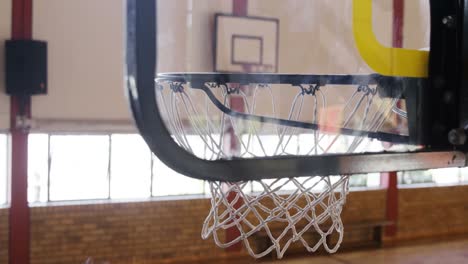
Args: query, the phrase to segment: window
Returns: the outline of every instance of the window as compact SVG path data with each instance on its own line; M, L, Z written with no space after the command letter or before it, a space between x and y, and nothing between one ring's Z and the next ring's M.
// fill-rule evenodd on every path
M152 196L159 196L181 195L196 194L205 194L205 186L204 181L190 178L180 174L167 167L166 165L154 156L153 157L153 177ZM187 141L190 142L190 148L193 153L200 156L204 156L205 150L205 145L202 139L198 136L187 136Z
M29 160L28 199L30 203L39 202L77 200L98 199L123 199L146 198L153 196L204 194L206 189L204 182L186 177L170 169L152 155L146 144L138 134L86 135L65 135L31 134L29 138ZM204 152L204 145L198 137L189 138L193 151L199 154Z
M209 194L209 189L206 182L190 178L180 174L169 168L153 155L139 134L79 135L30 134L29 139L29 160L28 199L30 203L39 202L77 200L96 199L128 199L156 197L162 196L201 195ZM311 135L289 136L284 136L285 144L280 150L273 146L279 145L276 136L261 135L259 144L259 139L255 137L244 139L247 145L242 145L240 150L244 157L271 155L278 152L285 154L301 152L310 152L310 149L300 149L300 140L312 140ZM199 157L213 158L212 154L201 137L193 135L186 135L186 141L190 143L190 150ZM377 187L380 183L380 176L357 175L351 177L350 187ZM263 187L257 182L245 187L254 192L263 191ZM291 191L297 188L293 183L288 183L283 187L283 191ZM323 188L323 184L317 184L316 190ZM6 135L0 144L6 145L6 139ZM213 135L214 140L218 139L220 135ZM331 180L335 181L340 178L334 176ZM7 177L0 174L1 181ZM0 169L6 173L0 162ZM2 188L1 196L6 197Z
M468 182L468 168L462 168L461 170L460 168L460 173L461 181L462 183L467 184Z
M432 175L434 182L437 184L443 185L448 184L456 184L462 181L460 173L462 171L458 168L444 168L446 169L429 170Z
M418 171L400 172L398 176L398 183L403 186L423 184L425 185L429 184L438 185L463 184L468 182L468 168L445 168L443 169L438 169L423 171Z
M28 139L28 202L48 202L48 195L49 155L49 135L45 134L31 134Z
M153 196L163 196L184 195L205 194L205 188L204 181L190 178L180 174L174 171L168 167L163 163L155 157L153 157L153 176L154 174L153 183Z
M380 187L381 182L380 181L380 173L371 173L367 174L351 175L349 182L349 186L352 188L376 188Z
M8 190L8 139L7 135L3 134L0 134L0 205L6 204L8 200L7 198Z
M109 174L109 136L76 136L69 135L65 136L50 136L50 200L54 201L61 200L94 199L99 199L108 198L109 188L108 180Z
M139 135L134 134L132 135L111 135L111 169L110 173L111 177L110 196L112 198L146 198L151 196L151 153L145 142Z

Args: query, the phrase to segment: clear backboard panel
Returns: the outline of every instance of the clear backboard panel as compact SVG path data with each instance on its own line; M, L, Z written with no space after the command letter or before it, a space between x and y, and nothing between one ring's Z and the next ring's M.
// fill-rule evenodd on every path
M252 155L263 156L273 156L287 153L292 136L313 135L312 140L302 141L302 152L295 151L293 155L306 154L382 151L390 146L379 146L364 140L368 135L355 140L352 136L364 130L375 133L380 132L402 136L394 139L402 143L409 143L409 130L405 120L406 111L402 94L394 94L392 98L387 98L378 93L378 81L369 75L375 73L361 56L353 27L353 0L335 4L328 1L250 1L245 7L244 14L232 15L233 3L226 1L208 1L198 1L194 6L193 1L158 2L158 61L158 72L200 72L296 74L278 84L276 80L258 80L245 78L242 84L233 79L226 83L218 83L215 76L205 76L201 87L193 87L194 81L190 75L181 81L181 93L176 93L169 86L174 80L162 80L159 109L179 144L190 150L190 142L183 142L184 134L201 133L217 150L207 155L223 157ZM392 1L378 1L372 6L370 22L375 26L372 32L378 32L377 41L392 47ZM271 122L251 121L251 115L317 125L317 129L305 129L287 125L281 126ZM422 30L415 27L408 35L417 35L419 50L429 46L429 24L423 22ZM245 114L246 118L233 118L215 106L220 103L231 110ZM414 19L419 21L429 17L429 6L421 4L417 9L420 16ZM236 153L228 153L232 147L223 144L227 135L242 148ZM276 141L270 139L270 151L262 147L261 137L276 137ZM346 79L335 81L326 75L351 75ZM348 135L340 136L345 129L349 129ZM313 73L317 78L306 78ZM231 136L225 132L232 128ZM217 100L209 100L211 94ZM178 54L179 58L174 58L172 54ZM397 93L403 93L404 86ZM176 112L165 111L170 108Z
M416 150L416 141L411 142L408 126L408 115L403 94L406 87L423 86L416 78L401 80L396 77L382 77L370 66L361 52L367 49L367 42L375 41L382 46L380 51L383 55L392 47L393 27L392 1L373 1L368 14L361 12L353 16L353 0L334 3L326 0L306 1L251 1L244 6L242 12L232 14L235 3L228 1L200 1L159 1L157 10L158 86L156 97L162 118L177 144L200 158L208 160L237 157L244 158L287 155L309 155ZM413 51L426 61L416 63L427 66L427 51L418 51L429 47L429 6L422 2L414 6L417 16L411 17L420 25L407 29L406 35L411 36ZM187 140L189 135L198 135L205 148L202 153L193 153L193 145L201 143ZM206 74L164 75L164 72L221 72L226 75ZM382 58L377 64L393 63ZM266 73L270 75L241 75ZM358 42L359 37L364 38L363 43ZM367 24L358 21L368 19ZM361 9L368 8L363 2ZM231 73L239 73L238 78ZM365 39L373 36L374 40Z
M156 111L161 132L170 136L158 148L181 149L192 157L207 161L289 157L297 160L309 157L334 156L350 157L354 154L408 153L445 150L450 144L447 133L455 127L443 127L442 139L431 134L435 126L429 110L433 108L427 98L433 98L430 60L430 54L438 54L440 47L431 53L431 12L436 13L428 1L405 1L405 8L412 11L398 15L393 9L393 2L385 0L347 0L338 2L322 0L268 1L250 1L184 0L180 1L156 1L146 17L137 17L145 26L136 24L133 32L139 40L127 46L144 44L149 65L148 73L156 80L149 93L142 98L152 101L144 105ZM323 165L329 169L304 170L295 175L314 173L361 173L364 169L331 169L329 165ZM153 126L155 122L143 121L145 127ZM440 165L459 166L445 161ZM430 141L436 137L437 144ZM333 164L337 162L332 159L328 159ZM414 169L410 166L400 169Z

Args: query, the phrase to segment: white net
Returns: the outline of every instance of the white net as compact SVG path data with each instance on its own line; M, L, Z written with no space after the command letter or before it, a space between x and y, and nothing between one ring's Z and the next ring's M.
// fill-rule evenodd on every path
M250 193L246 188L249 183L230 183L210 182L212 201L211 211L205 221L202 231L202 237L206 239L213 235L215 243L223 248L242 242L251 256L259 258L275 251L278 258L282 258L291 244L300 243L310 252L314 252L322 245L330 254L337 251L343 238L343 226L340 216L348 190L348 177L340 177L335 181L330 177L317 177L319 176L257 182L265 189L258 193ZM226 239L226 231L234 229L234 237ZM284 188L293 184L296 190L287 192Z
M398 98L384 98L379 96L376 85L328 85L306 84L294 86L286 84L252 84L244 86L229 84L205 83L203 88L191 87L190 83L159 80L157 86L157 100L160 113L177 144L200 158L208 160L284 156L324 155L334 153L357 153L373 151L382 151L387 148L375 135L387 131L401 131L402 127L396 127L395 117L406 118L404 110L396 108ZM296 178L228 183L218 182L209 182L212 206L203 226L202 235L204 239L213 237L216 244L223 248L242 242L251 256L258 258L274 251L280 259L292 244L302 245L311 253L322 247L330 253L336 252L343 238L343 226L340 216L348 191L349 176L310 176ZM243 114L233 114L230 110ZM192 138L198 136L197 141Z

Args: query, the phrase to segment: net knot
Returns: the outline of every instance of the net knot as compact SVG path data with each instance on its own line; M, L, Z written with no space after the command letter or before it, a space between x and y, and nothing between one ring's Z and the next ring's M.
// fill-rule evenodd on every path
M310 95L315 96L317 91L319 91L321 87L321 85L319 84L310 84L312 85L303 86L305 85L300 85L301 90L301 94L304 95Z
M228 95L235 94L239 94L240 92L240 84L235 84L237 85L226 85L226 92Z
M215 82L208 82L210 83L206 83L206 84L208 87L213 89L214 88L218 88L221 86L217 83Z
M359 86L358 87L358 92L363 92L366 96L369 95L375 95L377 93L377 89L372 88L368 85L361 85Z
M182 93L184 91L184 87L182 83L176 82L171 82L170 85L170 89L175 93Z

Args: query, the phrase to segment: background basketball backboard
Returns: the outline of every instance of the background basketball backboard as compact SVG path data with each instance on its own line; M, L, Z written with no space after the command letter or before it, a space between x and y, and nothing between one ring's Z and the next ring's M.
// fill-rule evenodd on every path
M215 71L220 72L278 72L279 30L279 20L275 19L250 17L242 17L227 15L217 14L215 18Z

